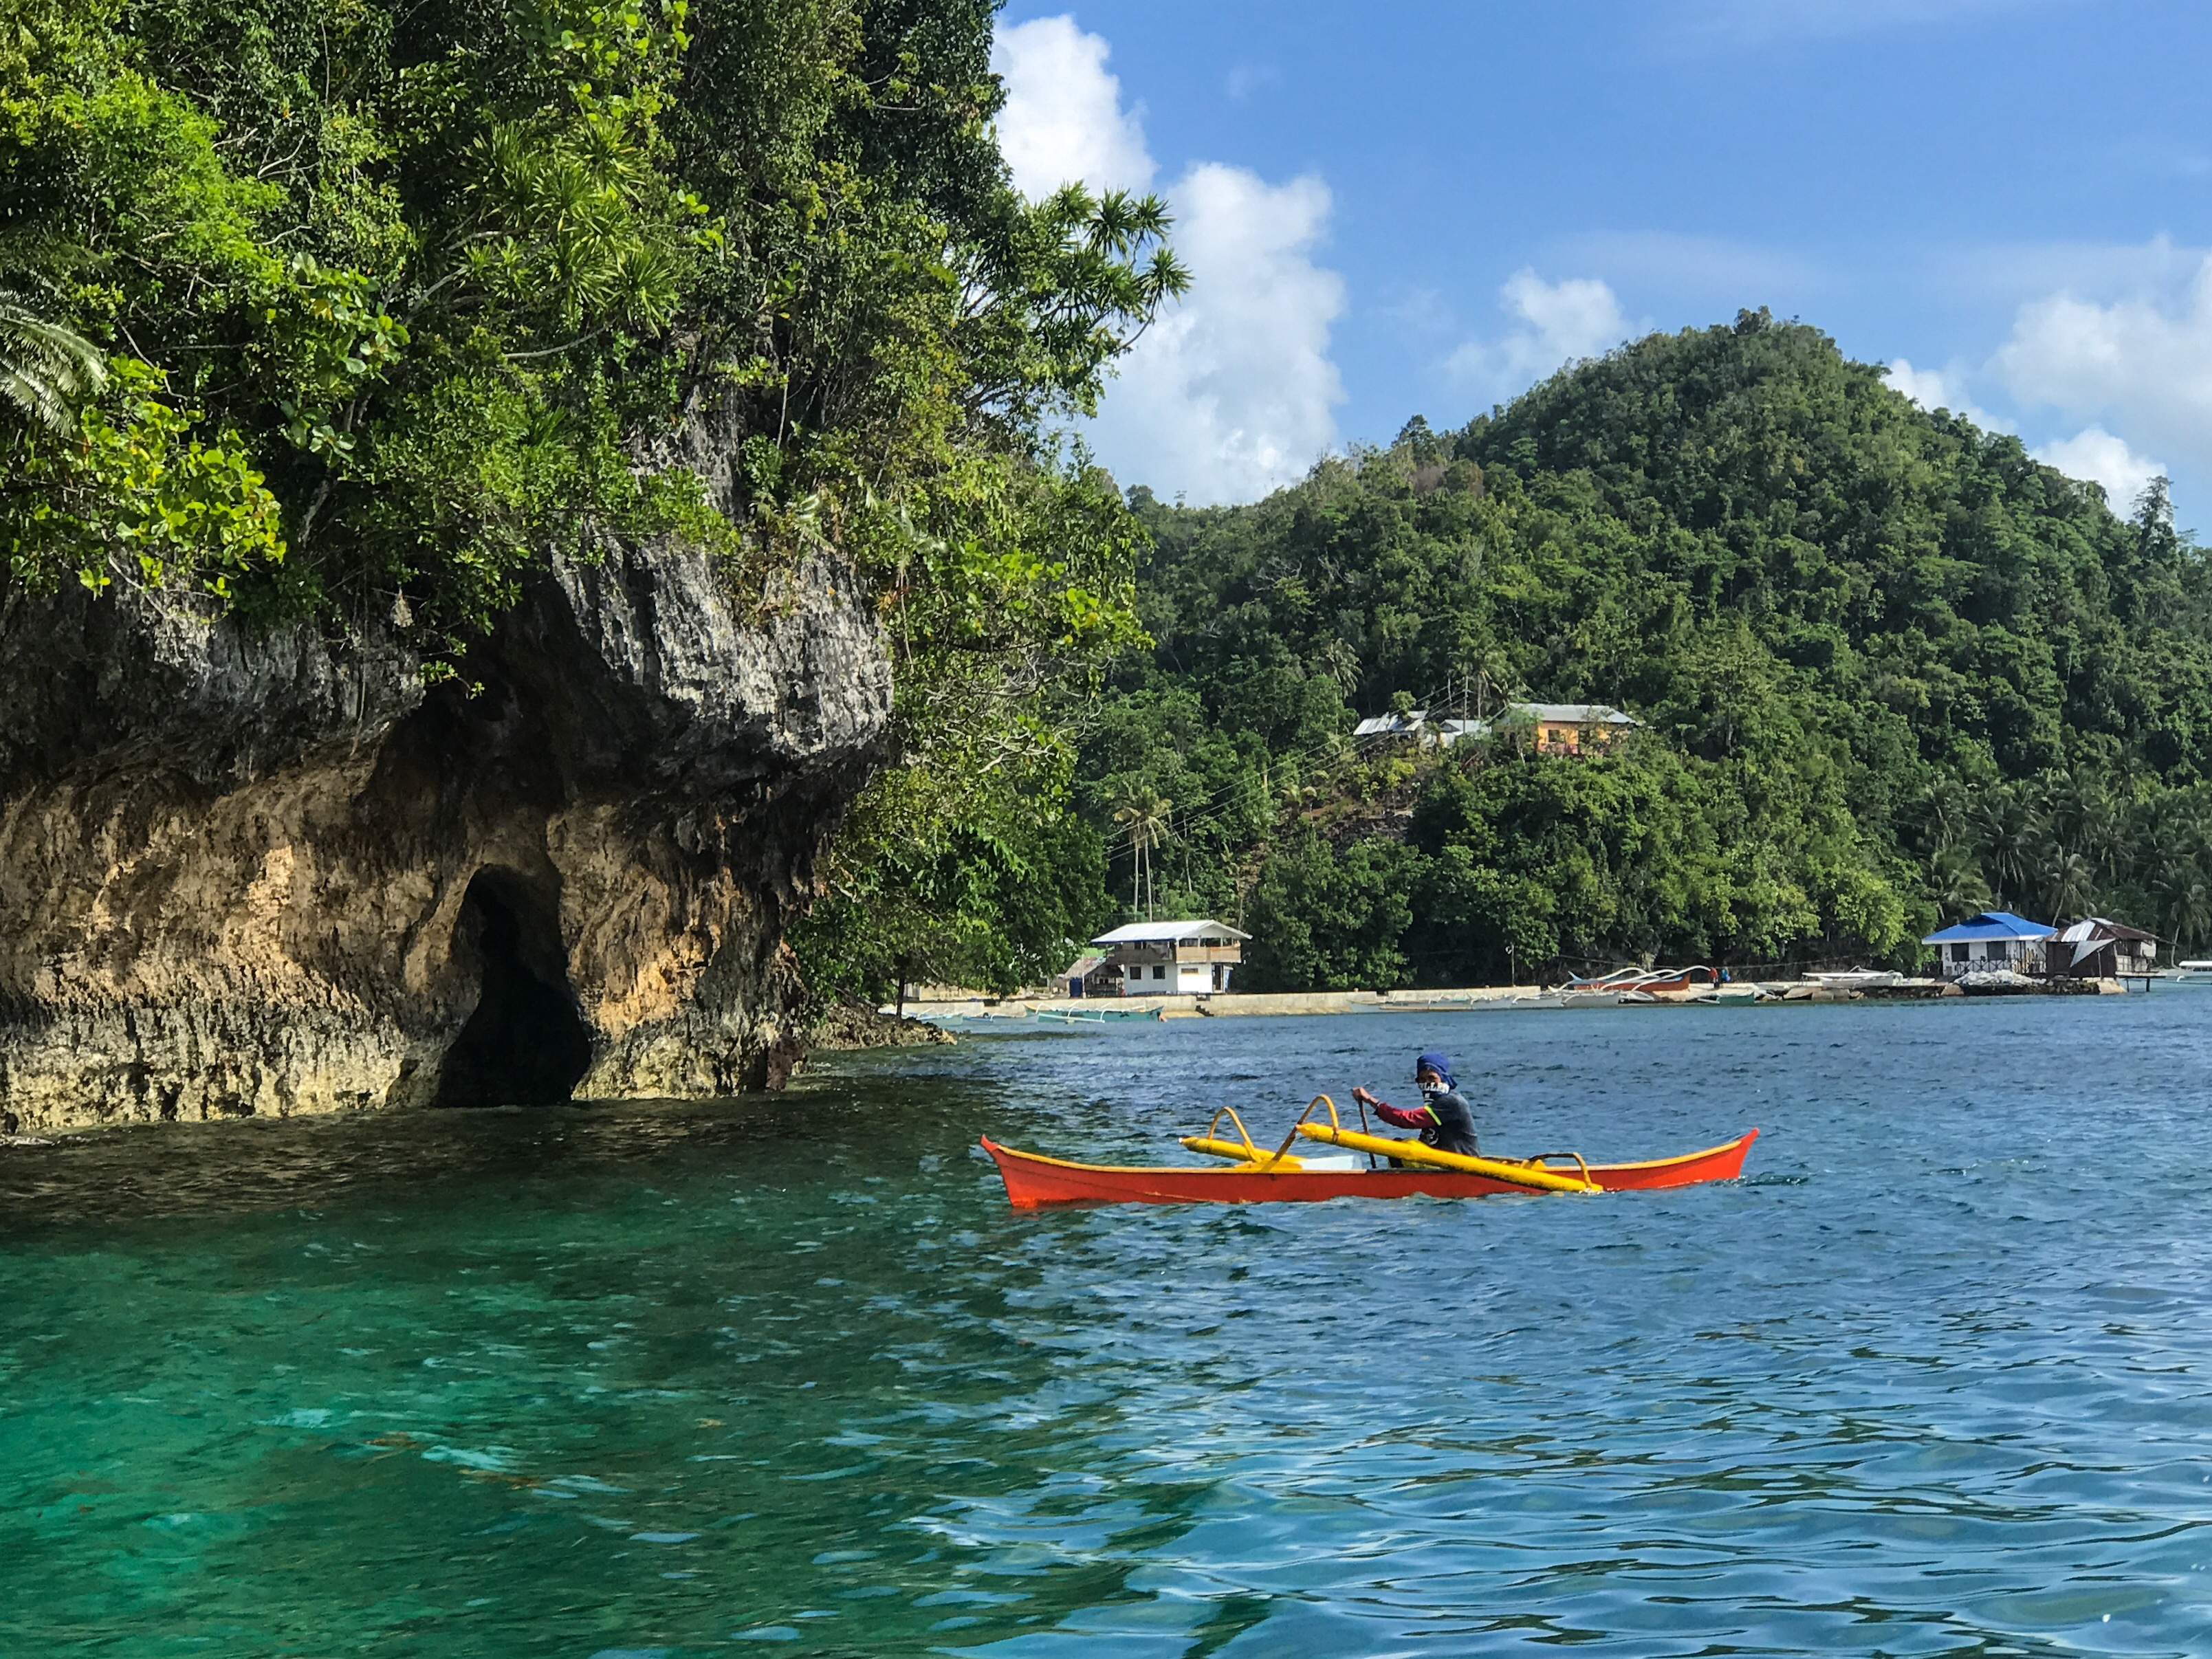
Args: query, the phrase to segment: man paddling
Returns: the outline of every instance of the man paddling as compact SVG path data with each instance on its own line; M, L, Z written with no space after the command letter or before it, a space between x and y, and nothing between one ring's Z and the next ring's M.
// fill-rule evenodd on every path
M1448 1056L1438 1051L1425 1051L1417 1057L1415 1079L1423 1103L1415 1109L1400 1109L1389 1105L1361 1086L1354 1086L1352 1099L1371 1108L1384 1122L1418 1132L1421 1142L1437 1150L1469 1156L1480 1155L1471 1108L1458 1091Z

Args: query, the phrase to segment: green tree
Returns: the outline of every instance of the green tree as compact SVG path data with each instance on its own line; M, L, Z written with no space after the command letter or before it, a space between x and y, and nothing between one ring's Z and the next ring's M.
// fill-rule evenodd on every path
M1168 836L1172 802L1157 793L1132 791L1115 811L1114 819L1131 852L1133 869L1132 908L1141 906L1148 921L1153 913L1153 886L1151 855Z
M1251 989L1265 991L1388 988L1408 982L1408 963L1398 945L1410 920L1408 874L1413 860L1404 848L1364 840L1336 850L1310 829L1293 836L1264 866L1251 894L1247 914L1254 939L1244 978Z
M23 293L0 287L0 397L13 405L20 416L60 437L70 434L79 401L99 390L106 379L104 355L78 334L38 314Z

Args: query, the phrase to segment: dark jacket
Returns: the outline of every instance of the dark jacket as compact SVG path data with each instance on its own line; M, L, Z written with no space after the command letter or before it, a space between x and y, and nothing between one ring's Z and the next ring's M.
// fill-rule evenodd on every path
M1469 1103L1454 1089L1425 1098L1419 1106L1404 1109L1377 1102L1375 1109L1382 1121L1401 1127L1417 1130L1421 1142L1438 1150L1468 1156L1480 1155L1474 1123Z

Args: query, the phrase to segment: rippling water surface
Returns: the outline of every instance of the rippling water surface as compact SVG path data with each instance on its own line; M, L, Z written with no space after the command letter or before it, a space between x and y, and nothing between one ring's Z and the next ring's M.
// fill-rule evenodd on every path
M772 1101L167 1127L0 1151L0 1650L9 1654L575 1656L983 1652L1013 1658L1474 1653L2203 1654L2212 1650L2211 993L2118 1000L1224 1021L964 1042L958 1048L843 1059ZM1120 1160L1158 1158L1223 1099L1278 1129L1316 1089L1400 1088L1413 1052L1434 1043L1459 1056L1489 1146L1656 1156L1763 1127L1741 1183L1613 1197L1011 1212L975 1138Z

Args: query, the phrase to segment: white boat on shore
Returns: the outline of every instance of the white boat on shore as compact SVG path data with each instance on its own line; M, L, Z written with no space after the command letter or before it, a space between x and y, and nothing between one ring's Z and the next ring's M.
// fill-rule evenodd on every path
M1855 969L1850 970L1808 972L1802 976L1806 982L1836 990L1860 990L1895 986L1903 982L1905 976L1896 971Z
M1767 994L1758 986L1748 982L1731 982L1720 985L1707 991L1691 994L1686 1000L1693 1003L1704 1005L1719 1005L1753 1003L1767 1000Z

